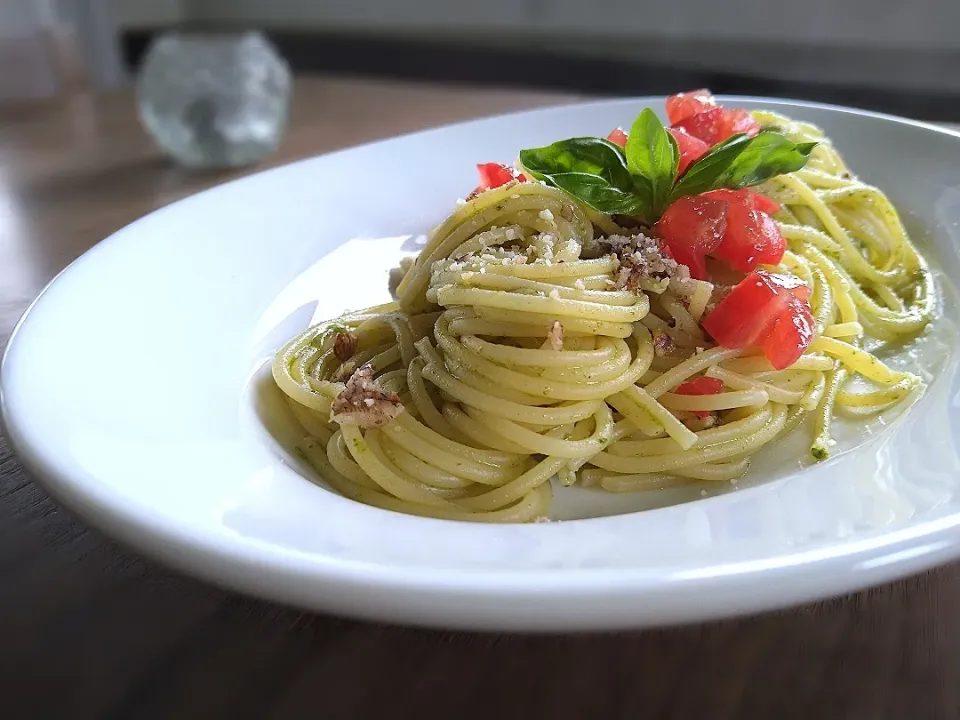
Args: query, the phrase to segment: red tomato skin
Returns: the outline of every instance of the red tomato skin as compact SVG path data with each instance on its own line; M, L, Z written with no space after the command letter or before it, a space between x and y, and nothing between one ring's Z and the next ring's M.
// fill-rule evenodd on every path
M665 244L664 247L678 264L687 266L691 277L698 280L707 280L708 278L705 255L696 253L689 247L681 244L675 247Z
M702 395L717 394L722 392L724 388L723 382L716 378L702 376L686 382L682 383L675 388L674 393L686 395Z
M752 209L756 209L769 215L773 215L781 209L780 204L752 190L748 189L733 190L731 189L716 189L702 194L711 197L727 200L729 202L736 202L748 204Z
M759 122L752 117L746 110L734 109L729 110L725 109L721 125L721 135L723 140L736 134L745 134L750 137L754 137L760 132L761 126Z
M755 209L772 216L781 210L781 205L775 201L753 191L747 191Z
M774 283L770 282L767 273L756 272L751 274L738 284L703 320L701 325L719 345L729 349L742 349L758 343L786 300Z
M666 103L666 110L669 123L675 124L712 107L716 104L711 92L705 88L676 94L667 98Z
M682 176L685 173L689 166L701 158L710 150L710 146L706 143L698 138L694 137L681 128L667 128L668 132L673 136L677 143L680 154L678 172L678 176Z
M703 280L707 279L705 256L715 250L720 243L726 227L725 215L728 204L724 201L702 196L684 196L674 202L654 226L654 231L679 264L687 265L693 278Z
M756 270L733 289L702 322L702 326L721 346L732 349L759 346L776 370L788 367L808 348L814 337L814 321L808 304L809 288L796 277Z
M671 120L673 127L682 128L690 134L702 140L712 146L738 134L745 134L750 137L756 136L760 132L761 126L747 111L735 109L730 110L717 106L708 107L694 114L686 116L676 121Z
M756 225L749 228L752 237L757 238L760 242L755 242L754 246L758 247L757 260L758 264L775 265L779 264L783 257L787 246L786 241L776 223L769 215L758 210L754 210L750 213L752 218L756 218Z
M780 262L786 249L786 243L777 225L768 215L739 204L731 204L728 211L726 229L720 244L712 255L740 272L748 273L755 269L759 263L774 265Z
M792 365L803 354L813 341L815 332L815 323L809 306L796 297L790 297L777 316L762 344L765 356L776 370L782 370Z
M724 110L719 107L713 107L690 116L672 124L674 128L681 129L690 135L712 146L724 139L722 135L724 117Z
M685 395L694 395L698 396L705 395L717 394L723 391L724 387L723 382L718 379L704 376L702 376L692 380L682 383L674 389L674 393ZM710 411L700 410L693 410L694 414L701 418L706 418L712 414Z
M610 132L606 139L612 143L617 145L624 149L628 139L627 133L623 131L623 129L619 127Z
M788 287L786 283L780 285L781 288L790 292L793 297L795 297L803 303L808 303L811 292L810 287L800 279L793 276L789 276L780 274L772 274L778 278L782 278L786 281L791 281Z
M753 270L760 263L773 265L779 263L786 249L786 242L776 223L765 213L755 208L759 196L747 190L736 190L722 189L704 193L709 197L726 201L728 205L726 228L721 242L713 253L714 257L723 261L738 271L747 273Z
M685 265L690 270L691 276L699 278L699 275L707 277L707 271L705 261L705 256L691 252L690 249L682 245L678 246L679 256L677 256L670 246L661 241L661 254L667 258L672 259L681 265Z
M477 169L480 176L480 183L477 189L479 191L495 188L505 184L515 179L522 182L526 180L525 176L514 169L502 164L496 163L483 163L477 165Z

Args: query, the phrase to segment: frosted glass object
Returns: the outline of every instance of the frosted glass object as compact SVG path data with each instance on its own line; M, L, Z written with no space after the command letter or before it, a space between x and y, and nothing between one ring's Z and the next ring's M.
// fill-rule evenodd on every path
M291 89L291 77L288 65L260 33L236 35L185 35L173 33L162 36L150 47L137 80L139 114L144 126L162 148L183 165L200 168L234 167L256 163L277 148L287 124Z

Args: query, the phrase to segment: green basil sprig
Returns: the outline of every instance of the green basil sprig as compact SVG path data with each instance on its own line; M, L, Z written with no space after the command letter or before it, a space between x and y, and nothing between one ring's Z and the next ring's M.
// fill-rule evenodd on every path
M624 151L628 167L636 188L649 200L649 206L656 216L667 201L676 178L679 164L680 154L676 141L664 128L656 114L647 107L640 114L632 125Z
M597 209L604 208L603 212L642 216L647 215L652 207L643 198L635 193L634 180L627 166L625 156L620 148L607 140L593 137L567 139L546 147L520 151L520 161L535 177L559 188Z
M741 134L720 143L688 169L675 185L671 195L672 199L685 195L698 194L718 188L738 189L759 184L777 175L796 171L804 167L816 142L795 144L778 132L764 131L752 138Z
M649 225L654 223L674 200L685 195L693 195L716 189L738 189L758 184L778 175L799 170L805 165L816 143L794 143L781 133L767 130L751 138L743 134L736 135L718 144L691 166L678 179L679 150L675 139L663 126L656 114L648 108L642 111L633 124L624 150L604 139L593 137L574 138L557 142L545 147L520 151L520 162L524 170L532 176L564 191L600 212L633 216Z

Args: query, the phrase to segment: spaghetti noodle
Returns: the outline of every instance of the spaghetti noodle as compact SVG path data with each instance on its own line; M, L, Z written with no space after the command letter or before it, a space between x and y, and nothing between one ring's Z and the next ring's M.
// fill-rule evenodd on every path
M774 271L795 276L808 285L816 338L792 365L778 370L756 349L718 346L699 325L721 296L717 284L687 277L682 267L634 274L622 248L649 254L654 267L656 253L623 218L600 213L548 183L513 180L475 195L438 226L399 284L394 302L323 322L290 341L276 356L272 374L307 435L299 449L326 483L349 498L389 510L455 520L524 522L548 516L554 485L580 485L612 492L638 491L691 482L736 480L749 469L751 455L794 430L810 415L814 428L810 451L817 460L829 455L833 415L863 418L914 397L924 388L919 377L891 369L865 348L864 340L899 341L919 332L931 318L936 293L931 275L884 193L856 179L818 128L769 113L755 112L753 118L796 142L818 142L804 168L769 179L755 189L781 205L774 218L789 246ZM723 390L707 394L685 394L684 383L707 377Z

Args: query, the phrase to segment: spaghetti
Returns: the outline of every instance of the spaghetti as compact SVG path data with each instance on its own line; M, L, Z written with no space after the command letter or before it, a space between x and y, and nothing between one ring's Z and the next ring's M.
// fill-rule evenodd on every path
M623 217L598 212L569 193L543 182L512 180L463 202L429 235L427 245L406 269L393 302L323 322L290 341L276 355L272 375L307 434L299 449L327 484L349 498L385 509L452 520L524 522L548 516L554 485L580 485L612 492L640 491L691 482L736 480L748 470L751 456L813 417L812 457L820 460L830 453L833 416L866 417L915 397L924 387L919 377L891 369L866 349L865 340L902 341L930 322L936 295L932 277L884 193L856 179L818 128L769 113L754 112L755 120L797 142L818 142L803 169L770 178L755 189L781 206L774 217L789 247L772 271L795 276L807 286L816 336L796 361L780 370L754 348L724 348L713 341L699 324L720 301L719 283L690 278L674 263L656 271L657 247ZM682 393L686 382L709 377L722 391L705 394ZM649 258L645 273L634 271L623 248Z

